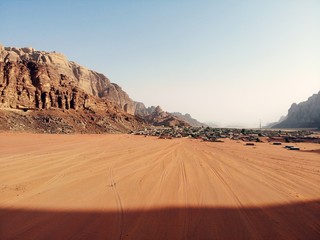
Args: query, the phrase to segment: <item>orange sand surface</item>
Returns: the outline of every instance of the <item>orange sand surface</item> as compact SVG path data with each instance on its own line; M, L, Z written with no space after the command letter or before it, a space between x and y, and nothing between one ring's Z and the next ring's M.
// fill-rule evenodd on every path
M0 133L0 239L191 239L320 239L320 144L295 144L303 151L292 151L267 143L258 143L254 146L247 146L242 142L227 140L223 143L214 143L188 139L178 139L166 140L149 137L126 135L45 135Z

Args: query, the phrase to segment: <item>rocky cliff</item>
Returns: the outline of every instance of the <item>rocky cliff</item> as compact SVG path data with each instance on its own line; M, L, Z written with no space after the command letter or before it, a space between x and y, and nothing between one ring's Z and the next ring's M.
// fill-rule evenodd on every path
M320 91L319 93L312 96L306 101L298 104L295 103L291 105L290 109L288 110L288 114L284 120L273 126L273 128L320 128Z
M0 81L2 80L0 88L4 101L2 106L14 108L18 105L40 108L56 107L54 102L61 101L66 101L61 108L70 108L69 104L76 104L74 108L78 107L76 101L78 97L76 93L78 89L82 89L86 94L101 98L105 98L115 103L124 111L130 114L135 114L134 103L124 91L117 84L111 83L109 79L102 74L96 72L83 67L72 61L68 61L64 55L59 53L53 52L37 51L32 48L20 48L4 47L0 46L0 56L1 70ZM12 86L16 83L19 85L16 89ZM7 78L8 84L5 84ZM8 81L9 77L12 80Z
M180 127L187 126L191 126L188 123L182 120L181 120L172 114L169 113L162 110L160 106L154 107L153 106L147 109L148 110L146 111L151 113L143 118L149 123L156 126L167 126L171 127L176 126L182 126Z
M148 123L152 125L158 126L162 126L162 125L167 127L174 126L194 126L187 121L186 120L188 119L183 119L183 117L176 116L175 114L166 112L162 110L160 106L154 107L156 106L151 106L147 108L143 103L139 102L135 102L135 115L138 116L143 119Z
M68 111L69 116L73 116L74 124L70 122L65 124L73 129L71 132L77 132L78 127L85 132L92 126L97 126L97 131L93 130L89 132L100 132L104 129L107 133L112 128L112 132L129 130L145 124L141 119L133 116L135 109L134 103L124 91L117 85L111 82L103 75L83 67L73 62L69 62L62 54L51 52L37 51L32 48L5 48L0 45L0 107L2 114L0 121L1 127L6 126L5 121L9 122L12 117L19 123L19 117L27 119L21 126L27 124L37 126L42 124L38 117L53 116L48 122L54 125L55 119L65 118L65 111ZM17 112L7 112L14 109L21 110ZM29 113L21 116L22 110ZM59 125L59 119L55 122ZM45 126L43 131L47 131ZM115 126L108 128L111 125ZM83 118L81 121L79 117Z
M170 126L180 125L185 126L189 125L182 119L153 106L146 108L143 103L133 101L122 88L108 79L104 75L88 69L72 61L68 61L62 53L39 51L32 48L26 48L4 47L0 44L0 110L2 114L0 121L0 128L7 130L13 125L18 129L22 130L21 125L31 129L38 125L37 131L44 132L53 132L57 129L74 129L66 132L100 132L104 130L109 132L130 130L148 124ZM44 117L49 115L49 121ZM66 120L59 123L59 119ZM11 122L10 126L5 122ZM21 110L15 112L11 110ZM60 124L65 121L65 125ZM15 120L17 124L13 124Z
M144 103L140 102L134 102L134 108L135 110L134 115L138 116L143 118L151 113L145 106Z

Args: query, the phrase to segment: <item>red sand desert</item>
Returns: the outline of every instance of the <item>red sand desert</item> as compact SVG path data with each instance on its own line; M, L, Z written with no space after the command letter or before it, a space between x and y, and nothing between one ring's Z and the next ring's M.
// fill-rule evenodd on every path
M296 144L302 151L292 151L267 143L258 143L254 146L247 146L242 142L227 140L223 143L200 142L200 140L178 139L166 140L149 137L126 135L45 135L0 133L0 239L191 239L320 239L320 144Z

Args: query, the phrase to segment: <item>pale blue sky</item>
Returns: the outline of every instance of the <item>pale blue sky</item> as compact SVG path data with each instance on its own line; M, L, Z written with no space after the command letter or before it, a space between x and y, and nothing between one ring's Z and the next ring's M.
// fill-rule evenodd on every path
M39 50L56 51L64 53L69 59L106 75L111 81L119 84L134 100L141 101L147 105L159 105L167 111L187 112L201 121L211 121L226 124L243 124L254 127L259 125L259 118L264 123L278 120L281 115L285 115L291 103L303 101L320 90L320 0L214 1L79 1L35 1L11 0L0 2L0 43L6 46L31 46Z

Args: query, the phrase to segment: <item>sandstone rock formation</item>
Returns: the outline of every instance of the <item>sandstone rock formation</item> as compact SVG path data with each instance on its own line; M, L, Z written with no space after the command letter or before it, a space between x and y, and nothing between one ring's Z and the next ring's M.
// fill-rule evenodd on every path
M117 85L111 82L103 75L85 68L73 62L69 62L62 54L37 51L32 48L8 48L0 46L0 107L2 115L0 120L1 128L5 130L20 122L26 129L33 125L35 130L43 125L43 132L47 131L50 125L61 125L63 121L60 119L72 118L74 121L66 121L65 126L74 129L68 132L111 132L131 130L135 128L140 127L145 123L142 120L133 116L134 112L134 103L122 89ZM8 112L8 109L12 110L17 109L21 112ZM21 110L28 112L28 114L23 115ZM49 120L43 120L48 115ZM13 124L7 126L8 121ZM97 127L89 131L92 126ZM68 111L67 115L62 111ZM85 126L82 130L81 126Z
M134 106L135 112L134 114L137 116L139 116L143 118L151 113L151 112L148 111L148 110L142 102L134 102Z
M156 126L171 126L169 127L178 126L189 126L191 125L185 122L186 121L181 120L175 116L169 113L162 110L160 106L156 106L158 107L152 107L148 108L149 111L153 111L150 114L144 117L147 121L147 122Z
M291 105L290 109L288 110L288 114L284 120L273 126L273 128L319 128L320 130L320 91L319 93L312 96L306 101L298 104L295 103Z
M135 115L140 117L144 119L150 124L157 126L162 126L162 125L167 127L172 126L203 126L196 120L191 118L186 117L180 113L169 113L162 110L160 106L154 107L156 106L151 106L147 108L146 108L144 104L140 102L135 102Z
M68 61L64 55L59 53L53 52L37 51L32 48L22 48L2 47L0 53L1 72L0 79L2 82L0 88L3 102L1 106L15 108L20 105L27 107L40 108L47 108L60 106L60 108L78 108L77 102L83 102L83 96L78 96L78 89L82 89L86 94L101 98L105 98L117 104L125 112L131 114L135 113L134 103L124 91L117 84L111 83L109 79L102 74L87 69L74 62ZM15 80L19 86L14 90Z
M39 51L32 48L26 48L4 47L0 44L0 111L4 113L0 119L0 128L7 129L12 127L4 123L12 118L17 122L15 126L21 121L21 126L38 126L41 132L55 132L44 123L45 116L49 116L48 124L59 125L58 129L70 127L72 132L104 132L100 126L104 125L107 132L111 131L110 124L116 126L112 131L122 131L131 130L145 124L172 126L179 125L183 126L188 125L180 119L153 106L146 108L144 104L139 102L134 102L122 88L108 79L104 75L88 69L72 61L68 61L62 53ZM69 119L63 128L59 124L59 119ZM11 110L17 109L21 112L7 112ZM95 130L88 130L91 126L96 126ZM23 116L21 110L29 112ZM60 112L68 110L68 115ZM84 118L82 122L79 117Z

